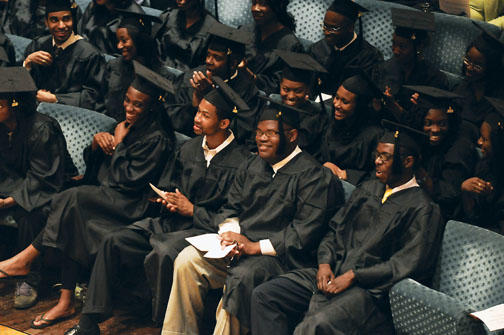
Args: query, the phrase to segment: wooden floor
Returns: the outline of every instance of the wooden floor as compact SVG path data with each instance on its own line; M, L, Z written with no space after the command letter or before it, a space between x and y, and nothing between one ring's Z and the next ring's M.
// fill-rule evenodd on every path
M40 330L31 329L30 324L33 319L51 308L57 301L58 296L57 292L48 292L44 293L39 302L33 307L27 310L17 310L13 308L13 299L14 283L6 283L0 282L0 323L31 334L58 335L63 335L66 329L71 327L79 321L79 312L73 317L50 327ZM118 334L137 335L156 335L160 334L160 328L155 328L152 323L148 318L140 319L132 315L118 312L116 315L100 325L101 335L114 335Z

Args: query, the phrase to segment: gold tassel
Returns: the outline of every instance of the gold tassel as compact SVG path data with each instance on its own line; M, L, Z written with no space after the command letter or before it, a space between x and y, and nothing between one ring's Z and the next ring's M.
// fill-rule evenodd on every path
M12 107L16 107L20 105L19 104L14 98L11 105Z
M454 113L454 110L450 105L448 109L447 108L447 113L450 114Z
M397 129L394 135L394 139L395 137L397 139L399 136L399 132Z
M238 112L238 110L236 106L235 105L232 111L233 113L237 114Z

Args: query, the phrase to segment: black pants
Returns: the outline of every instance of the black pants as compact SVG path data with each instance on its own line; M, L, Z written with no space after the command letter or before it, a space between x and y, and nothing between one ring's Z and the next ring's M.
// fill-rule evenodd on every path
M273 334L277 335L290 334L333 334L337 335L383 334L390 335L395 333L391 326L389 314L380 302L375 299L364 289L354 286L335 296L326 296L314 290L314 283L307 281L296 281L283 277L279 277L257 287L253 292L251 308L252 334Z

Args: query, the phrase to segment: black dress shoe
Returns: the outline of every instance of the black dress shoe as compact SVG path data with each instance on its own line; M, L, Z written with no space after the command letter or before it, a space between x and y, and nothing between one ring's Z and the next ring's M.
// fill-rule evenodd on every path
M100 335L100 331L98 327L92 329L88 329L84 330L78 323L71 328L67 330L64 334L65 335Z

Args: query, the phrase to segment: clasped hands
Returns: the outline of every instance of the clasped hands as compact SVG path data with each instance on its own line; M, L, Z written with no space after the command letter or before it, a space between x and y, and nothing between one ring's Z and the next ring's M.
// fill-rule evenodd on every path
M180 192L178 188L173 192L165 192L165 198L157 198L156 202L160 203L167 208L170 212L179 214L185 216L192 217L194 210L194 206L185 195Z
M349 270L341 275L336 277L333 272L329 264L319 264L319 268L317 274L317 287L319 291L327 295L335 295L344 291L350 287L354 283L355 279L355 275L353 270Z
M122 142L124 138L128 133L132 124L128 124L124 121L119 123L116 127L113 135L107 132L101 132L94 135L92 145L92 150L96 150L99 146L103 152L107 155L112 155L117 145Z

